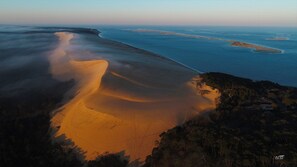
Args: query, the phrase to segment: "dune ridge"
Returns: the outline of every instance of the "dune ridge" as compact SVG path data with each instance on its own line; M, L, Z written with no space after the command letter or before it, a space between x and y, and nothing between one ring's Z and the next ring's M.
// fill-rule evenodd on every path
M138 79L134 74L126 71L123 67L119 68L117 63L116 68L110 66L111 62L104 60L93 60L83 61L75 60L68 51L71 46L71 40L79 37L78 35L64 32L55 33L61 42L50 57L51 68L50 70L54 77L61 80L75 79L76 84L71 93L76 95L58 110L52 119L52 127L57 130L55 138L64 135L72 141L85 152L85 158L89 160L93 159L97 156L106 152L115 153L123 152L133 160L143 161L146 156L150 154L161 133L171 128L188 120L194 115L206 110L215 108L215 101L211 98L197 92L197 89L205 89L202 87L197 87L195 79L183 84L168 88L164 85L150 84ZM210 89L207 94L213 94L217 99L219 95L217 91ZM149 73L153 79L159 74ZM162 74L162 81L168 79ZM169 85L174 83L172 83L167 81ZM144 70L152 70L149 68Z

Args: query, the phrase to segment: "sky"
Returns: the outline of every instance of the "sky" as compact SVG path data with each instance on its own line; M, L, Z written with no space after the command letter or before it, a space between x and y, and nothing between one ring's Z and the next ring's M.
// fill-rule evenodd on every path
M297 0L0 0L0 24L61 24L65 25L69 24L116 25L210 25L233 26L297 26Z

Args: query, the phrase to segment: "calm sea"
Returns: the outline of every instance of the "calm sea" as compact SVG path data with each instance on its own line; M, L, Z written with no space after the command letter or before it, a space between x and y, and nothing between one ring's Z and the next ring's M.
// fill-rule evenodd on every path
M102 32L101 37L114 40L147 50L172 59L192 68L202 72L223 72L242 77L258 80L268 80L285 85L293 86L297 86L297 28L272 28L264 27L260 28L250 27L167 27L145 26L100 26L96 28ZM228 42L217 40L197 39L175 35L162 34L155 32L137 32L136 29L157 30L168 31L177 33L181 33L191 35L196 35L242 41L280 49L285 52L281 54L258 53L246 48L232 47ZM272 40L270 39L281 38L286 40Z

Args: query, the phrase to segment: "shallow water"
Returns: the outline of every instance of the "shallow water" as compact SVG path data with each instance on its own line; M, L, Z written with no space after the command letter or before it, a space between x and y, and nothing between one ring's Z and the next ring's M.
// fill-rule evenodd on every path
M227 73L256 80L268 80L290 86L297 86L297 29L291 28L271 28L265 27L261 28L247 27L178 27L134 26L102 26L97 28L102 32L101 36L108 39L112 39L118 41L159 54L182 63L199 71L206 72L220 72ZM160 30L195 35L241 41L276 48L285 52L281 54L258 53L246 48L231 47L227 42L218 40L196 39L172 35L163 35L159 33L135 32L130 30L135 30L141 28L141 29ZM280 38L278 37L288 38L288 40L267 40L270 38Z

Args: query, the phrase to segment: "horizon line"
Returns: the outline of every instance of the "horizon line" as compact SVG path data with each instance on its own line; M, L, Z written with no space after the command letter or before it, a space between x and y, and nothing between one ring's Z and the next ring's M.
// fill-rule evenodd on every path
M49 27L56 26L60 27L73 26L77 27L78 26L123 26L142 26L161 27L247 27L254 28L252 27L266 28L264 27L271 28L297 28L297 25L224 25L216 24L218 25L212 24L167 24L103 24L99 23L95 24L81 23L82 24L75 23L71 24L51 23L47 23L49 24L41 23L19 23L21 24L15 23L0 23L0 26L23 26L30 27L28 26L45 27Z

